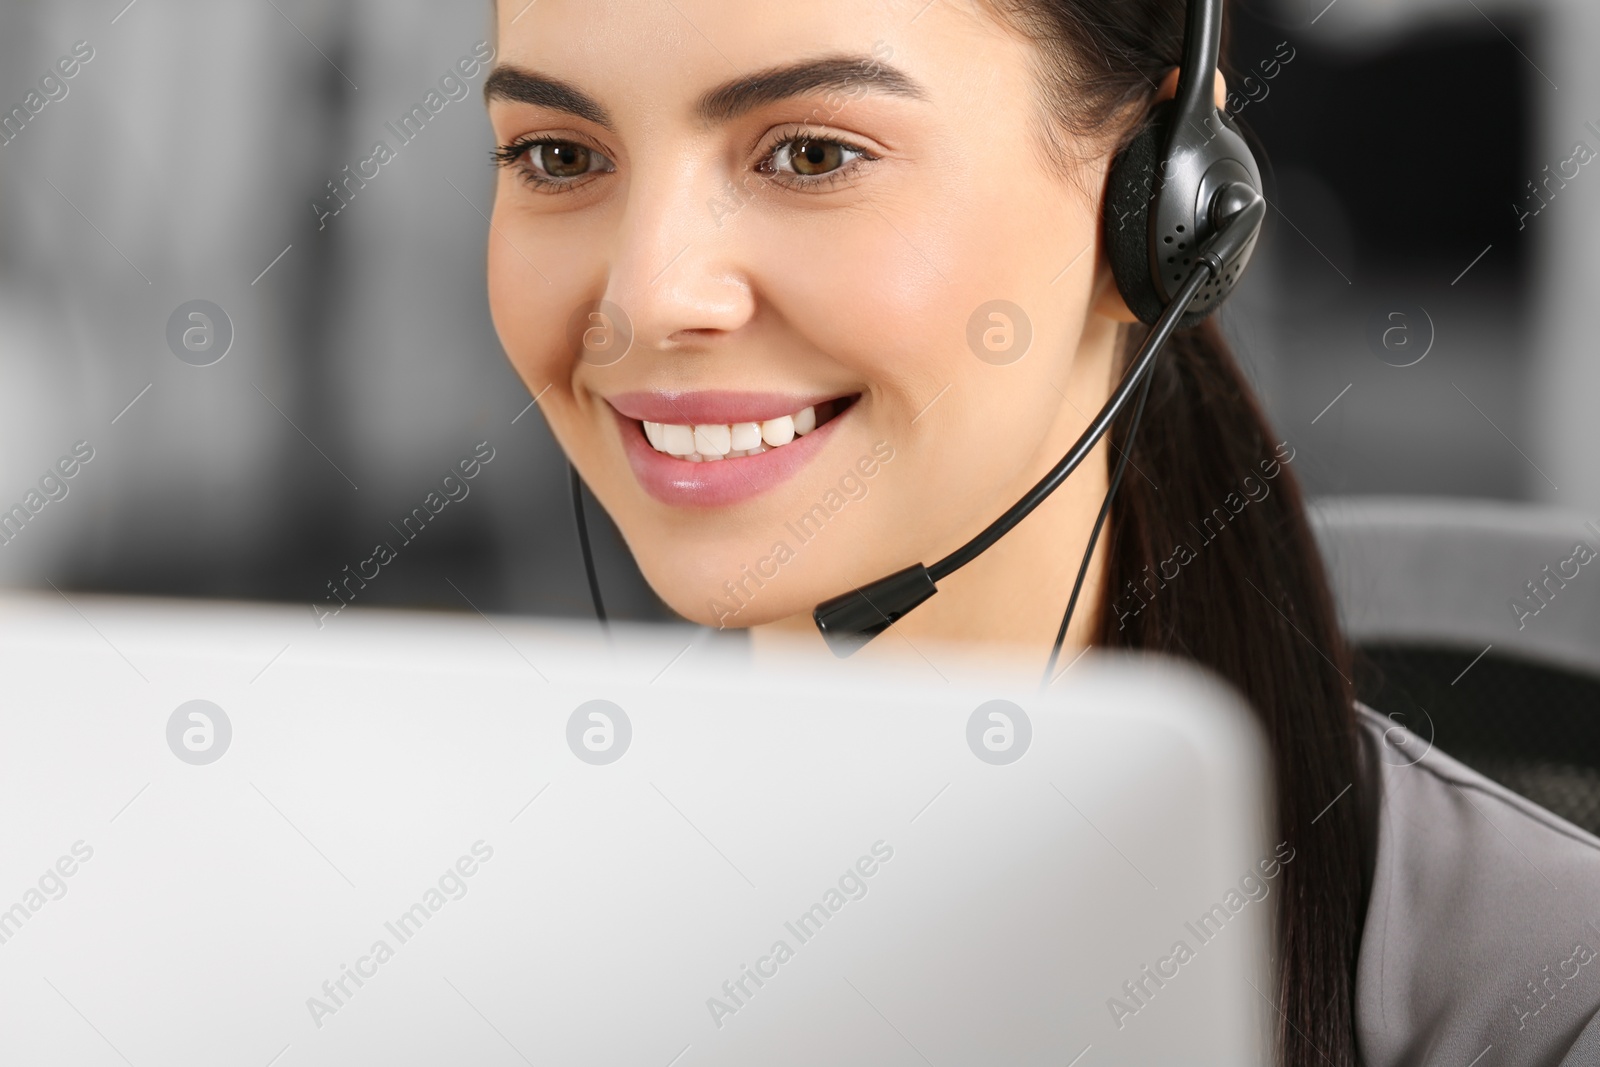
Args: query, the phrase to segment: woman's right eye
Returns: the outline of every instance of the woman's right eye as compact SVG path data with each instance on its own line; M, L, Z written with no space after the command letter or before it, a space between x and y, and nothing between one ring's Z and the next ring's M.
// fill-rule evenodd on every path
M545 138L532 138L516 141L498 148L493 155L500 166L514 168L526 182L538 188L554 191L572 188L588 174L613 172L614 164L605 155L578 142Z

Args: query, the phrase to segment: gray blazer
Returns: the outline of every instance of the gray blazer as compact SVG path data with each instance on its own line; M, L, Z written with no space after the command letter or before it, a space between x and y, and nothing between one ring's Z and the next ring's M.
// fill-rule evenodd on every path
M1376 850L1368 909L1357 962L1355 1019L1358 1048L1367 1067L1576 1067L1600 1064L1600 839L1485 778L1369 708L1357 705L1365 754L1375 792Z

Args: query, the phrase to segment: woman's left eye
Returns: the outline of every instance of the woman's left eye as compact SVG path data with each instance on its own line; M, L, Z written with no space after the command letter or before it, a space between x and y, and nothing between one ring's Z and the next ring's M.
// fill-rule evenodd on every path
M855 170L860 163L877 159L867 151L839 141L813 137L794 137L777 144L757 168L760 172L799 185L818 184L840 179Z

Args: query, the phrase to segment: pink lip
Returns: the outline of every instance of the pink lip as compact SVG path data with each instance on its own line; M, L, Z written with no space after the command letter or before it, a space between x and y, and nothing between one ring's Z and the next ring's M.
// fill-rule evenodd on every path
M680 392L662 391L637 391L604 398L620 413L632 419L671 424L728 424L747 421L764 421L794 414L807 407L848 394L824 393L805 396L760 392L719 391Z
M755 455L699 463L658 452L649 444L638 421L618 410L614 411L630 466L645 491L658 501L672 506L709 508L732 505L754 497L790 479L819 453L839 422L851 414L854 404L814 430L790 443ZM763 394L697 394L719 398L765 395ZM799 408L786 408L769 417L786 414ZM685 417L675 413L672 421L679 422ZM741 406L740 413L748 413L753 409ZM785 405L793 400L780 398Z

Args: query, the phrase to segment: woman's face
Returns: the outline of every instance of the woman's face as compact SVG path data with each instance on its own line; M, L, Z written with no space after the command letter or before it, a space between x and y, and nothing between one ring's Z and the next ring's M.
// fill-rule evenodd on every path
M1067 450L1107 392L1115 330L1096 241L1104 151L1066 180L1045 161L1035 89L1036 51L973 3L867 0L500 0L498 70L489 82L490 115L503 156L488 252L492 315L505 348L564 449L619 528L650 584L677 613L708 626L746 626L808 613L816 603L917 561L930 562L957 547L1009 507Z

